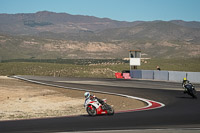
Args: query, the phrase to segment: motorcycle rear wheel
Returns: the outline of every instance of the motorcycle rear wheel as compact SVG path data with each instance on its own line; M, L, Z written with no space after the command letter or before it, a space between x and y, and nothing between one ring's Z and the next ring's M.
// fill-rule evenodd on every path
M193 98L197 99L196 92L196 91L193 87L190 91L189 89L189 96L190 94Z

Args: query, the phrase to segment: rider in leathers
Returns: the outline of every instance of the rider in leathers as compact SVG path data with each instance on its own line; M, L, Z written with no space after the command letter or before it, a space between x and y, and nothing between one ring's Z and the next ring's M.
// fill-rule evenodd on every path
M105 110L106 109L106 105L104 101L98 98L94 95L92 95L88 92L85 92L84 97L85 95L85 100L84 107L87 106L87 105L90 100L94 101L97 100L101 105L102 103L102 109Z
M185 86L188 84L190 84L189 80L186 79L188 78L184 78L182 82L182 85L184 89L184 93L187 93L187 88Z

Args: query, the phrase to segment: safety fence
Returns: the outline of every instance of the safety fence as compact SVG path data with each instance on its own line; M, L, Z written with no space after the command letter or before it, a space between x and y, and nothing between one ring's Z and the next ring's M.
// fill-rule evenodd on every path
M200 83L200 72L189 72L173 71L166 71L150 70L131 70L130 73L131 78L144 79L149 79L156 80L167 81L182 82L183 78L185 78L186 77L190 82L195 83Z

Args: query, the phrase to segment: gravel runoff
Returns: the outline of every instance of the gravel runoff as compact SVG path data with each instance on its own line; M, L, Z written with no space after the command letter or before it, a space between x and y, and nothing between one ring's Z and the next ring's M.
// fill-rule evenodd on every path
M37 118L56 117L66 116L73 115L83 115L87 114L83 106L84 100L84 91L73 90L46 86L35 84L20 80L11 78L4 76L0 76L0 110L0 120L12 120ZM106 98L108 103L114 107L116 113L118 111L140 108L146 106L146 103L133 99L117 96L104 94L94 93L97 97L102 98Z

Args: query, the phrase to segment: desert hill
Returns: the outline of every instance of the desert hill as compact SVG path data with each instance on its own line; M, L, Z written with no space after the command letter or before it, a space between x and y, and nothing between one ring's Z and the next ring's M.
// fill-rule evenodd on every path
M92 16L72 15L65 13L57 13L45 11L35 13L5 14L0 14L0 60L20 58L39 58L37 59L56 58L124 58L128 56L128 50L133 49L142 49L143 57L156 58L172 58L195 57L200 57L200 22L193 21L189 22L180 20L164 21L148 21L150 22L141 21L129 22L112 20L108 18L99 18Z

